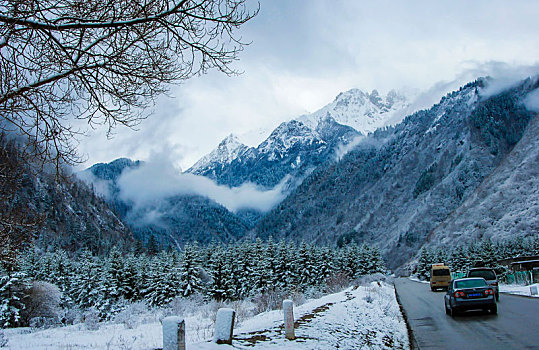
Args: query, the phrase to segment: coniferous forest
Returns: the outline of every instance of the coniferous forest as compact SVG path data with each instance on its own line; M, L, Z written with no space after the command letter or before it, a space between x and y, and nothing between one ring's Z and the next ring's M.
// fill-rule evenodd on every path
M73 322L73 309L81 313L90 310L101 320L109 319L132 303L142 301L151 306L163 306L178 298L187 298L196 295L208 300L226 301L251 299L263 304L268 308L277 307L282 298L315 289L322 292L330 292L348 285L353 280L363 275L386 272L380 251L374 246L351 244L339 249L302 243L298 246L284 241L275 242L271 239L264 243L260 240L232 245L210 245L202 248L196 244L186 245L181 252L175 250L145 253L132 252L124 254L114 247L106 257L94 256L90 251L85 250L74 256L62 251L40 253L34 250L24 254L18 269L2 277L0 283L1 309L0 320L2 327L27 326L33 318L40 317L30 306L35 298L32 288L48 288L31 281L42 281L50 283L46 298L57 296L60 308L52 315L48 315L47 322L68 324Z

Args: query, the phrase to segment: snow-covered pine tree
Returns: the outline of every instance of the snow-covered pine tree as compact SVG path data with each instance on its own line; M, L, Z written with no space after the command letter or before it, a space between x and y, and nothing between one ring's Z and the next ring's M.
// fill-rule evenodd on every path
M0 276L0 328L24 326L21 323L21 314L25 307L24 300L26 293L25 293L31 286L30 281L25 273L19 272L15 272L11 273L2 273Z
M238 268L238 282L239 284L237 292L237 299L244 299L248 296L253 294L255 284L253 275L255 270L256 261L255 250L254 246L251 242L243 241L237 248L237 259L236 264Z
M386 269L385 264L380 251L377 246L370 246L366 245L361 249L365 249L366 253L368 257L367 274L379 273L385 273Z
M313 255L315 267L314 281L319 284L324 282L329 276L333 275L336 271L335 257L335 253L328 247L322 247L318 248L312 245L312 249L316 252Z
M348 277L352 279L357 277L358 273L360 270L360 260L357 258L361 256L361 250L357 243L353 242L347 245L341 249L341 271L345 273Z
M277 254L277 247L271 235L268 240L266 245L265 258L265 269L268 276L267 283L265 287L265 291L277 289L280 285L280 269L279 258Z
M181 279L181 294L185 297L202 290L202 282L200 278L200 270L199 251L198 246L195 241L194 245L188 244L185 245L181 255L180 269Z
M292 243L288 244L282 239L279 243L277 250L276 271L276 287L280 290L284 290L288 291L295 287L294 282L297 278L295 275L295 270L294 266L295 260L295 247Z
M430 270L431 270L434 258L432 252L429 248L424 247L421 251L416 269L417 277L424 280L430 280Z
M228 270L225 252L222 246L214 246L211 254L208 258L206 266L206 271L210 277L210 281L206 286L206 292L209 297L218 301L223 301L229 298L229 295L227 294L228 288L227 284L229 271Z
M120 286L122 293L123 297L127 300L133 301L141 299L142 281L141 276L146 267L144 263L146 261L146 257L143 253L137 256L131 253L125 257L123 269L123 278L122 283Z
M470 266L470 261L469 254L467 248L463 245L459 245L453 249L449 255L448 262L452 272L466 273Z
M116 301L124 297L125 294L123 290L124 280L124 260L119 250L114 246L109 253L108 260L105 273L106 291L107 295L111 300Z
M251 294L256 295L264 291L266 287L269 278L268 273L268 258L266 254L267 252L265 247L260 238L257 238L252 248L253 250L253 255L255 263L253 267L252 276L252 289Z
M88 250L83 250L78 258L78 261L69 293L76 304L84 309L94 308L99 311L101 319L108 317L109 305L110 305L106 295L106 289L104 277L104 270L102 262L93 257L92 253Z
M314 256L312 256L313 250L304 242L302 242L298 250L295 265L297 273L296 274L296 279L294 283L299 286L303 290L314 282L315 269L314 264Z

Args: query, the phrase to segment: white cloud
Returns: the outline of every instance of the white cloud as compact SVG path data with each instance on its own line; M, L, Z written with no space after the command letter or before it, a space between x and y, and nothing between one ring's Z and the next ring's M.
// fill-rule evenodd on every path
M231 188L227 186L218 185L213 181L205 177L181 172L165 159L156 158L134 169L126 169L117 181L120 189L120 199L134 203L135 209L145 207L176 195L200 195L210 198L234 212L240 209L249 208L265 212L271 209L285 197L285 187L286 179L272 189L263 189L251 183L247 183L240 186Z
M344 156L345 155L354 149L361 143L366 139L366 136L362 135L355 137L352 141L347 144L343 144L339 145L335 151L335 159L336 161L340 161Z
M77 172L76 175L77 177L89 185L93 186L95 193L104 198L110 198L111 193L110 192L110 185L111 185L110 181L97 178L95 175L88 171Z
M539 113L539 88L537 88L529 93L526 97L524 101L524 103L527 109L531 111Z

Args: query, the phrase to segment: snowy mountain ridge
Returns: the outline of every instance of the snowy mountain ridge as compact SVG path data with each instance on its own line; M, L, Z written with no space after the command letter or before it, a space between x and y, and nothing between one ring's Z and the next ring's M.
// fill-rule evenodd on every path
M373 90L370 94L358 89L353 89L340 93L332 102L319 110L311 114L301 116L297 119L313 129L315 129L321 121L329 116L335 119L335 121L341 124L350 126L364 134L372 132L381 127L386 126L396 112L408 107L410 104L407 98L394 90L389 91L386 96L380 96L377 90Z
M233 160L237 158L246 152L250 148L242 143L237 136L231 133L224 139L220 143L213 151L203 157L192 166L191 169L195 170L209 167L213 164L230 164Z
M335 148L348 144L361 134L366 134L389 124L394 118L396 113L403 110L410 105L406 97L392 89L386 96L380 96L377 90L367 93L356 88L339 94L332 103L309 115L304 115L290 121L281 123L265 140L256 147L248 147L239 141L238 137L231 134L221 142L219 146L192 166L187 172L199 175L207 176L218 181L223 172L229 172L229 168L234 167L233 163L243 164L247 160L259 163L263 161L277 162L283 161L282 166L290 170L297 169L300 162L305 161L309 162L310 157L318 158L323 153L331 153ZM301 148L311 150L295 157L289 156ZM265 185L273 185L279 181L254 181L258 184ZM220 182L235 186L244 182L227 180Z
M317 166L332 158L336 150L339 146L348 144L361 134L351 127L339 124L331 116L320 120L316 128L312 129L304 123L298 120L293 120L281 123L258 147L248 147L240 143L235 136L230 136L226 139L213 151L186 172L207 177L222 185L233 187L239 186L248 182L271 189L289 175L293 178L298 178L304 175L308 170Z

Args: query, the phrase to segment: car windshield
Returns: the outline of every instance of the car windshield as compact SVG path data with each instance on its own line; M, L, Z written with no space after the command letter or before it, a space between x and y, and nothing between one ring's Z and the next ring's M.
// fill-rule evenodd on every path
M456 289L469 288L482 287L486 286L486 282L482 279L471 279L467 280L463 280L455 281L455 287Z
M450 273L449 269L434 269L433 272L433 276L449 276L450 274Z
M494 280L497 278L496 277L493 271L489 270L473 270L469 272L468 277L481 277L485 279L486 280Z

